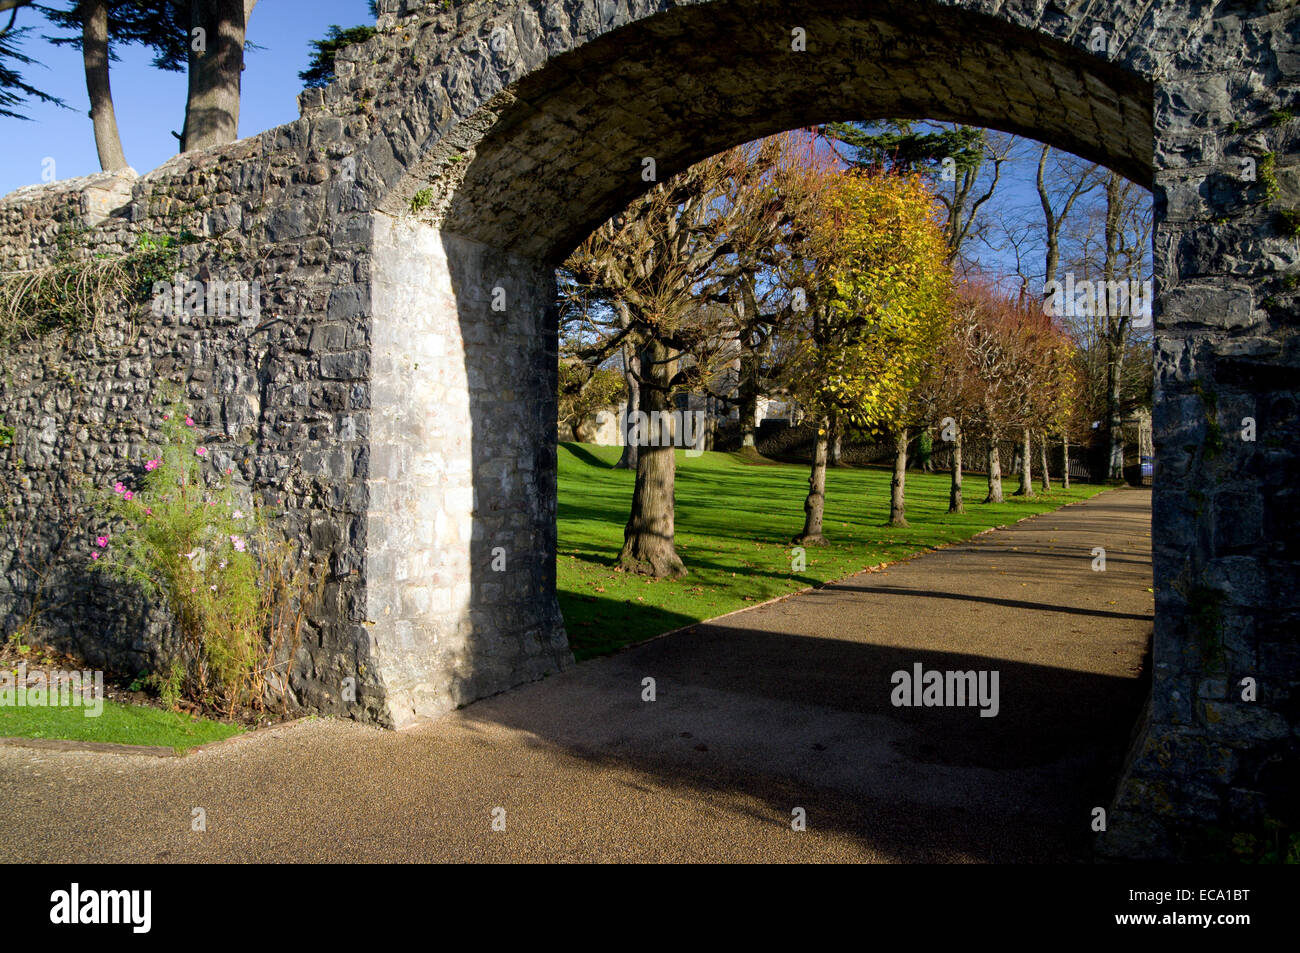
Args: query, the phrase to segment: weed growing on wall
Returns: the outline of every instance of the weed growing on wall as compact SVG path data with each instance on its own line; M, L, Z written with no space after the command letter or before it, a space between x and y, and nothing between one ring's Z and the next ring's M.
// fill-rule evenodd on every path
M153 283L173 275L177 266L179 248L195 239L185 231L178 237L141 235L134 250L122 255L85 257L82 253L85 229L61 231L57 242L58 252L53 264L33 270L0 274L0 351L12 346L15 341L34 338L56 331L93 331L109 312L123 303L137 305L149 300Z
M269 527L272 514L235 490L228 471L220 474L210 463L208 449L199 442L194 422L180 401L174 399L163 414L164 445L141 463L142 476L135 487L121 481L96 491L98 505L121 530L93 538L90 556L93 565L141 587L149 597L163 599L183 636L183 656L170 660L149 679L165 701L175 704L182 698L232 715L242 707L262 711L268 702L288 703L287 667L295 654L303 619L322 578L320 568L298 557L297 546L277 539Z

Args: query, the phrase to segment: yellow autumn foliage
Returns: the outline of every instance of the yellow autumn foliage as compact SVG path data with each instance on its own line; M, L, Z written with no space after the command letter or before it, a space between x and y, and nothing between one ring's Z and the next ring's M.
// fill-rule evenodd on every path
M821 292L801 336L804 401L818 413L836 413L869 428L885 427L899 419L951 321L953 285L951 272L945 261L946 248L932 192L919 177L854 171L837 174L824 187L809 233L809 247L816 260L816 280Z

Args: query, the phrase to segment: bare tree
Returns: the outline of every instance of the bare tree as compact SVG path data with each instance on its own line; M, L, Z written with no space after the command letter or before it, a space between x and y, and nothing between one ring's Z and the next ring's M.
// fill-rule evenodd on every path
M571 255L565 265L580 292L611 302L613 317L582 357L598 363L619 350L636 356L625 361L625 370L638 393L638 422L649 421L653 434L640 427L626 443L639 442L633 500L618 565L625 570L657 576L680 575L686 571L674 547L674 500L675 466L672 436L654 425L671 416L674 394L684 388L707 391L721 364L735 356L735 328L720 327L700 304L718 295L716 290L735 278L741 263L752 257L751 244L763 245L774 222L783 218L780 200L764 182L763 167L780 151L763 143L739 147L702 162L656 186L602 226Z
M1079 199L1094 190L1101 184L1099 166L1085 163L1072 156L1059 162L1053 181L1063 184L1054 189L1047 182L1048 157L1051 150L1050 146L1044 145L1041 150L1038 164L1036 184L1044 219L1045 263L1044 283L1056 278L1059 265L1061 232L1072 210Z

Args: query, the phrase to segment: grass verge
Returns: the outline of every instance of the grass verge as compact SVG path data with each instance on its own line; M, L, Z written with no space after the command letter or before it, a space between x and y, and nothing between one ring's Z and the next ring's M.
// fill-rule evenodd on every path
M97 717L86 717L84 707L0 707L0 737L20 737L170 747L180 754L195 746L221 740L242 732L244 727L236 724L214 721L152 707L124 704L105 699L102 713Z

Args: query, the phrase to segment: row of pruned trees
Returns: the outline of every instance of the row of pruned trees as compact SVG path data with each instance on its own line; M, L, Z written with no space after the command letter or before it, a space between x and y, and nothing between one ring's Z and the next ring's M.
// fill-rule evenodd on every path
M934 429L955 444L953 510L962 509L960 451L963 434L984 434L992 445L1014 429L1029 446L1034 434L1066 434L1077 392L1074 349L1061 329L1036 306L1005 299L989 288L953 279L951 214L924 176L891 168L846 163L817 135L795 132L742 146L711 158L658 185L596 231L568 259L561 277L566 353L592 368L615 363L625 374L632 411L670 412L675 392L685 389L740 406L743 429L753 433L753 408L759 395L794 399L818 425L800 543L821 543L829 449L835 432L849 426L889 438L896 449L890 521L904 526L907 449L917 433ZM685 570L673 546L675 465L671 446L628 439L623 463L638 473L619 563L625 569L662 576ZM994 448L988 500L1001 501L1000 471ZM1033 493L1027 450L1023 486Z
M951 445L953 461L949 512L963 512L963 448L968 438L977 437L985 445L987 490L984 502L1003 502L1000 443L1011 435L1021 440L1019 494L1033 496L1033 450L1036 442L1043 487L1050 488L1047 444L1054 439L1062 442L1064 453L1063 480L1068 487L1069 447L1085 428L1080 350L1068 333L1041 309L1039 302L1007 296L987 283L964 283L955 298L949 332L935 358L933 372L920 390L920 402L927 408L942 441Z

